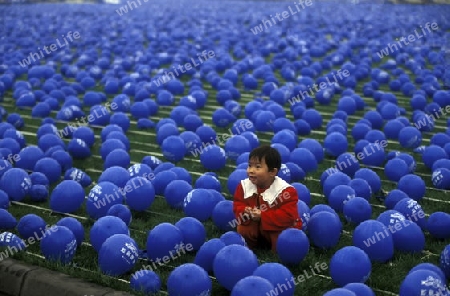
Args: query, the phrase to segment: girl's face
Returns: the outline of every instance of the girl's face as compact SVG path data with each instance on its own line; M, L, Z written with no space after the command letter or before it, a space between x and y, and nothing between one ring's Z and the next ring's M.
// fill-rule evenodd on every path
M247 173L250 180L255 185L259 188L264 189L268 188L273 182L278 170L276 168L271 171L270 172L264 158L262 158L260 162L257 158L251 158L248 163Z

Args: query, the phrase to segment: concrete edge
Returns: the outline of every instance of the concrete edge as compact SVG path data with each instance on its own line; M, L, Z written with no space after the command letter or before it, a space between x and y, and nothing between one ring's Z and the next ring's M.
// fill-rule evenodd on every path
M0 292L10 296L52 296L52 295L79 296L88 295L86 296L122 295L124 296L133 295L126 292L119 291L83 280L84 279L75 278L63 273L57 272L44 268L24 263L20 261L9 258L4 260L0 261Z

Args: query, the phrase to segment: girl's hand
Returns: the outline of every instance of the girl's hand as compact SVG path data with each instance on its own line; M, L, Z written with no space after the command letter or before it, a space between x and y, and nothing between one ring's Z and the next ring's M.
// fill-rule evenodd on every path
M261 210L256 208L254 208L253 210L252 208L251 215L253 220L255 221L259 221L261 218Z

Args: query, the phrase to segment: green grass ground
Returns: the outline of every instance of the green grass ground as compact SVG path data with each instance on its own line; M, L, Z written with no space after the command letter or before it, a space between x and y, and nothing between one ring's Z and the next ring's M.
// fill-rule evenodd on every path
M90 220L83 206L74 216L83 223L86 233L86 240L78 250L71 264L64 266L44 260L40 253L39 244L31 245L26 252L16 254L14 258L62 272L120 290L129 291L129 283L131 272L117 278L104 275L98 270L96 253L89 242L89 230L95 221ZM376 295L397 295L403 279L411 268L422 262L438 263L440 253L450 241L434 240L427 232L425 250L420 254L403 254L397 252L392 260L385 264L373 264L371 276L366 283L375 291ZM163 222L175 223L184 216L182 211L170 209L162 196L158 196L149 210L142 213L133 212L133 220L130 226L131 235L142 249L145 248L148 232L155 226ZM140 162L145 155L152 155L163 159L161 151L156 143L155 130L137 130L136 121L132 120L131 127L127 134L131 144L131 154L132 164ZM447 191L434 189L431 183L430 171L425 167L419 154L413 155L418 163L416 172L427 184L426 196L420 203L428 215L436 211L450 212L450 204ZM307 257L297 266L289 268L295 277L317 262L329 264L330 258L338 249L352 244L351 238L354 225L348 224L341 215L344 228L339 244L330 250L321 250L311 246ZM27 199L22 203L14 202L9 211L18 219L26 214L33 213L43 217L48 224L55 224L62 216L50 212L48 202L36 203ZM17 110L12 99L12 95L9 91L1 104L9 113L16 112L21 113L26 123L22 130L28 145L37 145L36 132L41 123L41 119L31 118L29 110ZM329 270L325 270L322 274L307 280L296 287L295 295L320 295L336 287L329 276ZM334 159L326 157L315 173L309 175L303 182L310 189L312 198L310 207L326 202L319 182L320 176L325 169L334 166ZM96 143L93 149L93 156L83 161L74 160L74 166L86 171L95 182L102 172L103 162L98 153L101 141L99 136L101 129L95 127ZM167 277L176 266L193 261L195 254L186 254L164 266L159 267L156 271L163 283L161 295L165 295ZM209 93L209 103L199 112L205 124L213 125L211 120L212 114L218 107L215 99L216 91L205 83L204 87ZM200 163L199 158L189 156L176 165L186 168L191 174L194 181L206 171ZM235 164L230 161L225 168L217 172L221 182L224 196L228 199L232 199L226 185L228 175L234 170ZM324 121L323 128L332 117L338 97L336 95L331 106L316 105L316 109L322 114ZM350 132L356 121L362 118L364 112L358 111L355 115L349 116L348 127L349 151L353 151L354 142ZM396 183L387 180L382 168L374 168L382 179L382 187L386 192L396 188ZM208 239L218 237L222 234L210 220L204 223ZM260 262L279 262L277 257L266 251L260 251L256 253ZM373 197L371 201L373 211L372 218L375 219L385 208L382 202ZM323 143L327 130L323 129L313 131L308 137L298 137L298 142L306 138L313 138ZM237 85L243 95L239 103L243 106L253 99L253 93L243 90L242 85ZM213 283L213 295L229 295L228 291L221 287L212 275ZM171 107L160 108L158 115L151 118L155 122L170 115ZM438 118L434 132L445 132L447 118ZM397 97L400 104L410 111L408 98L398 92L393 92ZM262 145L271 142L272 133L257 133ZM396 141L389 141L386 149L404 151ZM136 271L148 263L140 260L132 271ZM370 107L375 108L375 104L371 98L363 97ZM426 146L433 133L426 133L423 142ZM228 133L228 129L215 128L218 134ZM361 87L365 81L358 83L357 92L362 96ZM292 120L293 116L285 105L287 117ZM66 124L58 122L58 128L63 128ZM93 185L86 189L88 194ZM114 97L108 96L110 100Z

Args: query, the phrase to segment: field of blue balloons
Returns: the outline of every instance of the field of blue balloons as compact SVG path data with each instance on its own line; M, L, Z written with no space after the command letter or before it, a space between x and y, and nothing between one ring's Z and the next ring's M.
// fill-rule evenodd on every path
M449 295L450 263L450 121L447 116L450 111L450 5L395 5L378 1L300 1L296 2L236 1L153 1L135 0L120 4L56 4L0 5L0 85L0 262L10 257L138 295L295 295L358 296L381 295ZM303 223L302 230L290 228L280 233L276 255L265 249L251 251L235 229L240 220L233 214L233 194L240 181L247 178L248 154L259 145L270 145L279 151L283 162L278 176L296 188L299 197L298 211Z

